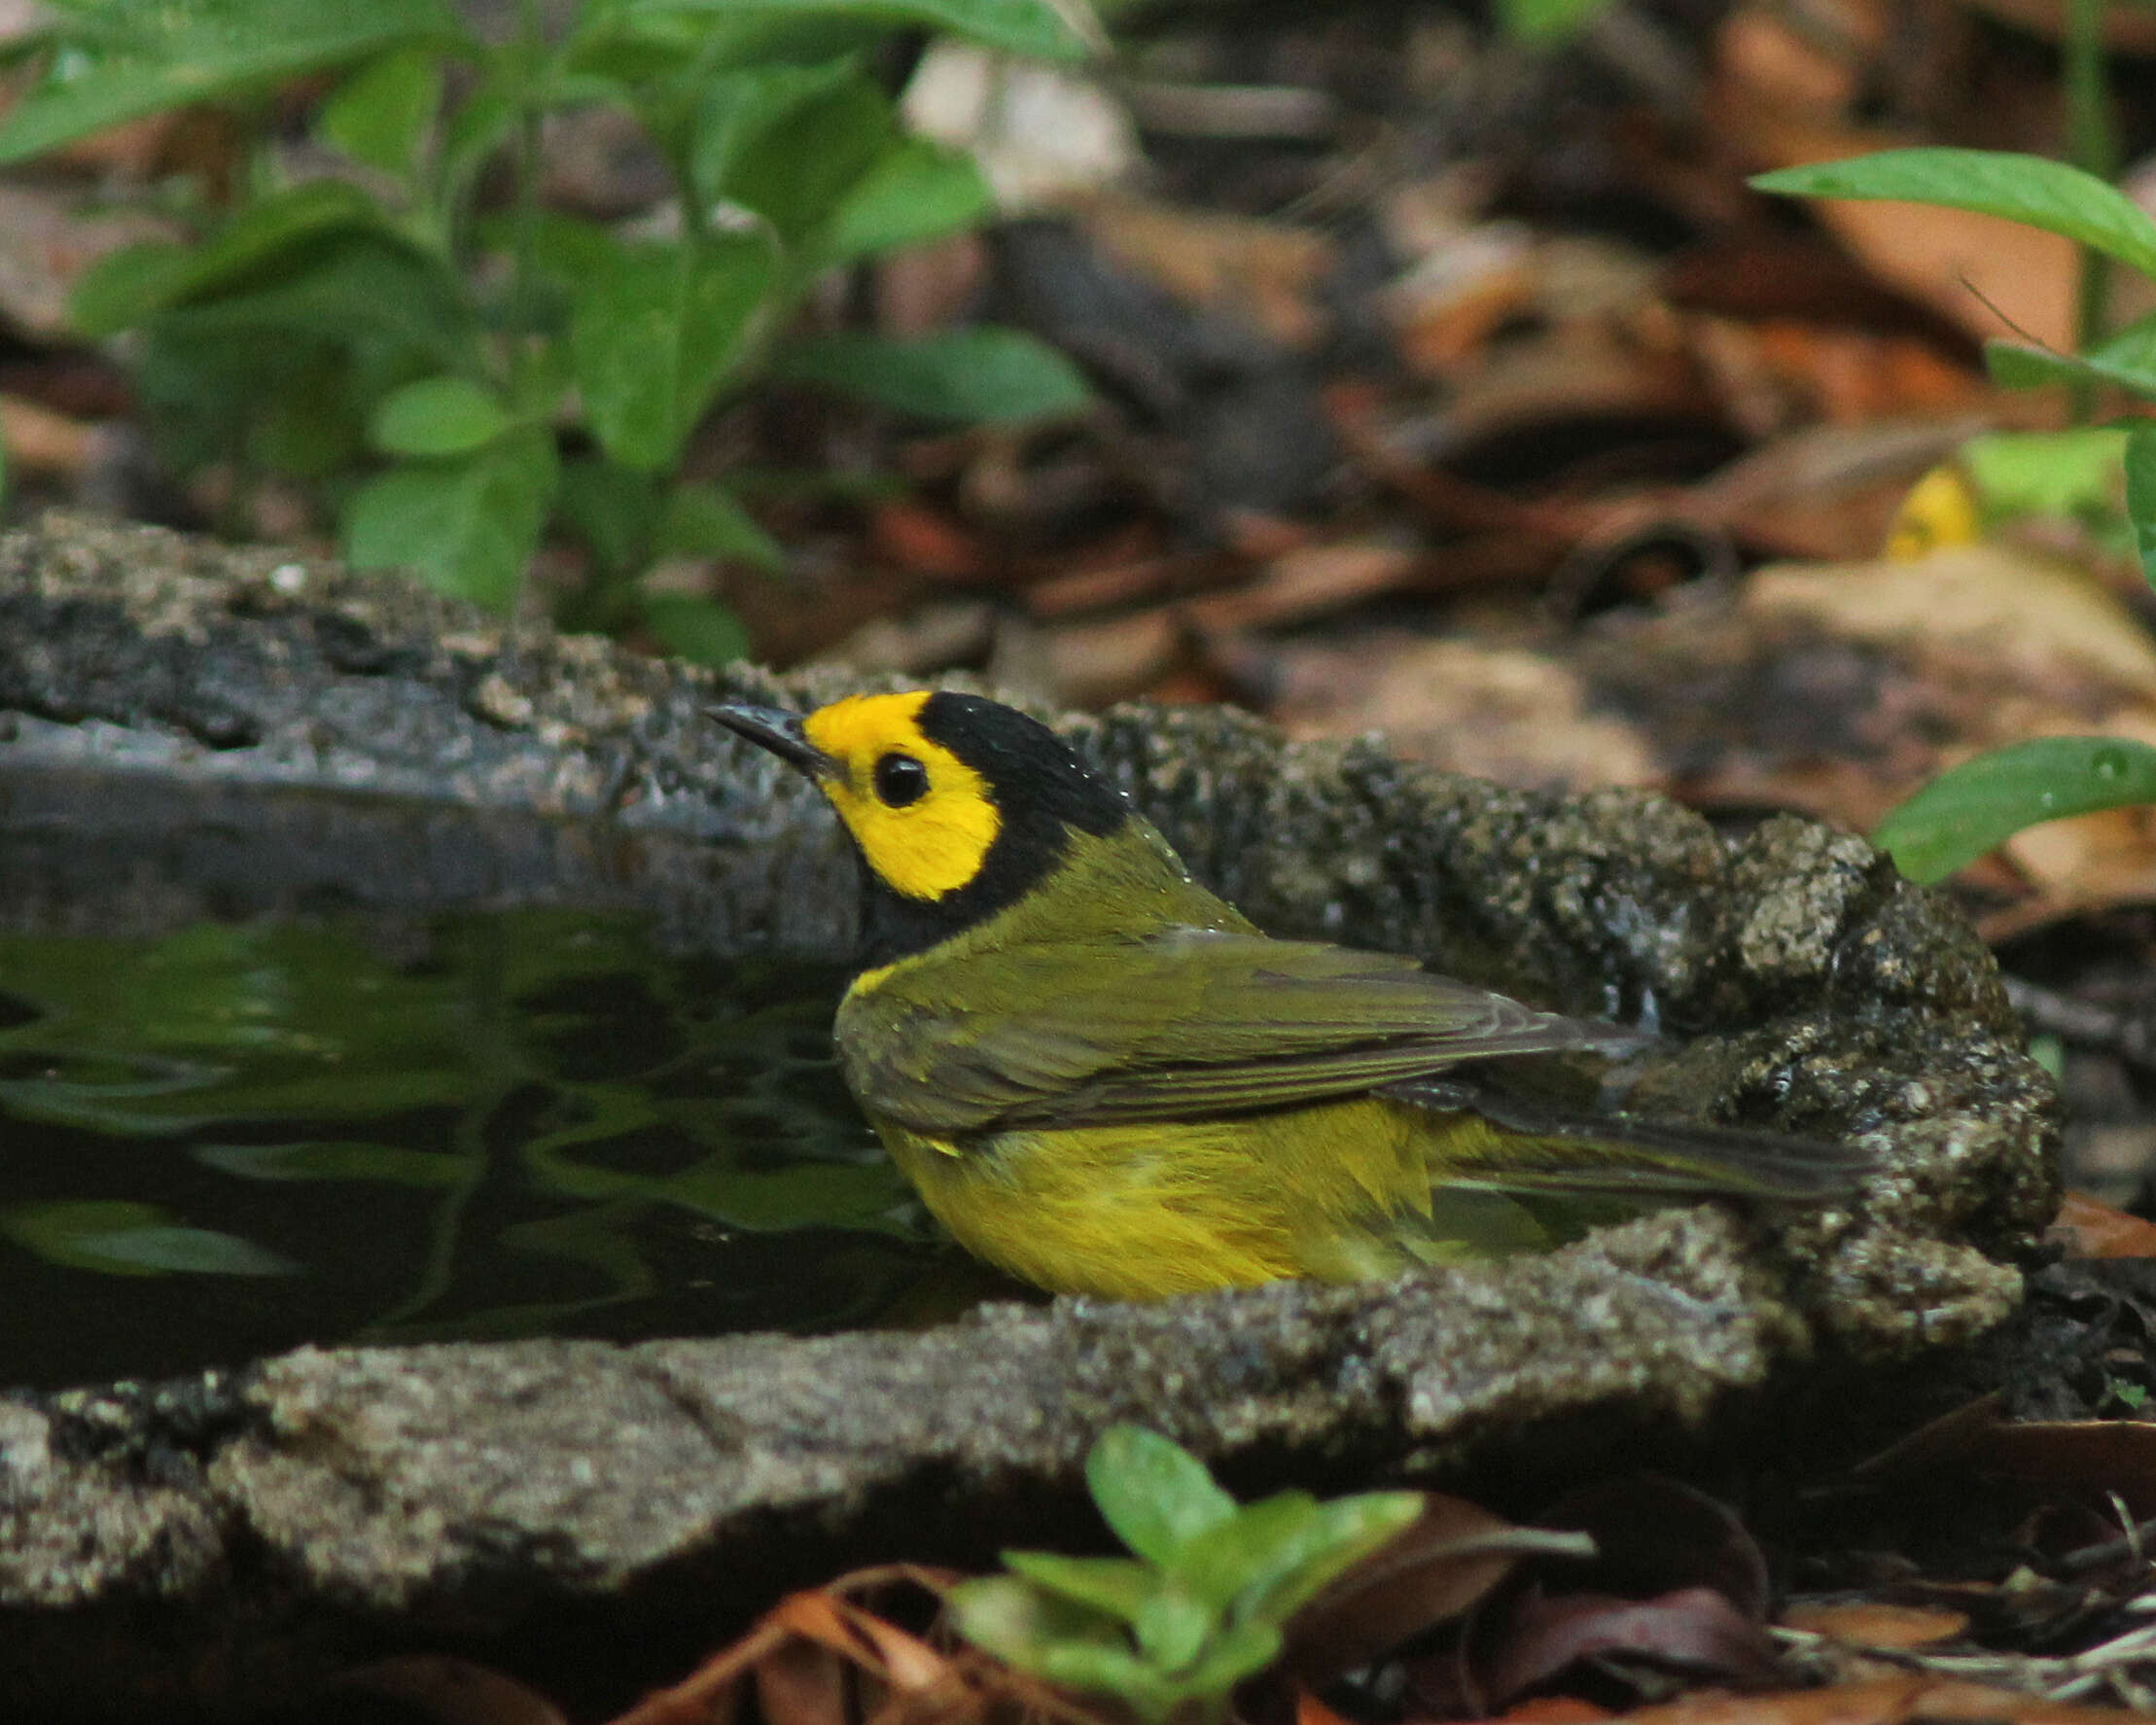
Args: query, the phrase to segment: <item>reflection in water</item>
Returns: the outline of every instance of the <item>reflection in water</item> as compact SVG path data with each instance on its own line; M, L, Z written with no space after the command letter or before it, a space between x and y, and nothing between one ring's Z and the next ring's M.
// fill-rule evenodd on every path
M300 1342L565 1334L637 1336L763 1328L824 1330L929 1309L949 1262L846 1097L831 1059L828 1027L840 977L772 961L688 962L655 956L629 918L531 910L443 918L422 929L354 917L304 923L201 924L148 941L0 933L0 1303L18 1320L0 1333L0 1383L60 1385L230 1363Z

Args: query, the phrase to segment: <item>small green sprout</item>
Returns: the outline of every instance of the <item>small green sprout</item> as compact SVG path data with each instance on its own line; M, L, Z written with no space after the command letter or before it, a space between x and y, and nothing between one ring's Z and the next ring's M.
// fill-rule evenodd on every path
M1336 1576L1399 1534L1420 1516L1425 1499L1413 1492L1371 1493L1322 1502L1303 1491L1285 1491L1247 1506L1239 1506L1197 1460L1168 1438L1135 1426L1119 1425L1103 1433L1086 1458L1087 1486L1104 1518L1136 1558L1077 1558L1022 1550L1003 1554L1010 1573L962 1583L949 1598L959 1633L1011 1666L1076 1690L1115 1697L1148 1725L1210 1725L1223 1716L1232 1688L1279 1656L1286 1620Z

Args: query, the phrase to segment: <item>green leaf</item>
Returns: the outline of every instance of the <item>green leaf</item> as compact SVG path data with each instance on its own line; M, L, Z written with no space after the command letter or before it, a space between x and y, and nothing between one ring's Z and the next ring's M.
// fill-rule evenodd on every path
M1177 1671L1196 1660L1219 1626L1219 1614L1170 1576L1169 1584L1155 1589L1142 1604L1133 1621L1134 1634L1145 1658L1164 1671Z
M322 179L262 198L225 227L215 238L196 245L158 242L124 248L103 258L84 272L70 295L70 318L78 332L92 336L110 335L137 325L156 312L199 295L260 277L277 264L295 266L304 249L330 235L350 230L387 232L386 217L375 202L357 187Z
M726 606L706 596L662 590L639 592L638 603L644 623L670 654L712 668L745 658L750 646L747 630L736 614Z
M617 580L625 580L651 561L661 510L657 480L648 473L623 468L603 459L584 458L564 464L554 507L561 519L590 549L604 573Z
M787 101L775 114L760 114L756 130L737 139L729 126L725 169L711 178L713 194L759 213L789 245L803 245L836 213L857 185L901 141L890 98L866 75L848 67L842 81ZM771 73L760 80L793 79L800 74ZM768 93L761 100L767 105L777 99Z
M1235 1502L1196 1458L1166 1437L1133 1425L1119 1424L1107 1429L1090 1449L1085 1467L1088 1488L1106 1522L1133 1552L1164 1567L1172 1567L1185 1542L1237 1515Z
M2156 800L2156 750L2138 742L2099 737L2046 737L2020 743L1970 759L1941 774L1886 816L1871 835L1873 844L1890 855L1904 875L1923 884L1940 881L2024 828L2052 819Z
M627 19L644 15L718 15L730 23L760 14L776 19L795 15L809 20L855 20L891 29L916 28L952 34L1025 56L1049 59L1082 58L1099 35L1097 24L1084 34L1071 22L1072 16L1083 16L1077 7L1043 0L623 0L609 11Z
M1269 1622L1284 1623L1342 1572L1389 1543L1416 1522L1425 1509L1425 1497L1415 1491L1361 1494L1321 1503L1314 1521L1301 1530L1302 1552L1293 1564L1275 1564L1276 1573L1241 1603L1244 1612Z
M1126 1622L1134 1621L1149 1599L1161 1590L1162 1572L1152 1567L1131 1559L1064 1556L1045 1552L1007 1550L1001 1555L1007 1567L1043 1590Z
M294 1274L300 1265L233 1235L169 1223L162 1211L150 1205L117 1200L85 1200L18 1204L0 1211L0 1233L50 1262L65 1267L124 1276L157 1276L174 1272L256 1276Z
M2141 422L2129 431L2125 458L2127 510L2145 580L2156 586L2156 424Z
M1021 332L983 327L903 341L851 332L790 341L774 353L771 371L780 378L813 384L927 419L966 422L1006 422L1078 413L1090 405L1091 394L1078 370L1059 351Z
M592 431L610 457L627 468L657 469L672 464L743 351L753 321L773 282L775 263L769 242L760 235L726 234L696 244L652 244L618 248L610 264L589 282L575 307L570 335L573 364Z
M1115 1697L1149 1725L1163 1725L1187 1695L1184 1687L1124 1645L1067 1641L1050 1644L1043 1649L1038 1672L1052 1682L1072 1689Z
M1124 1637L1117 1621L1061 1595L1047 1592L1015 1575L999 1575L961 1582L950 1590L946 1600L958 1634L1016 1669L1040 1672L1050 1648L1087 1642L1107 1646L1120 1646Z
M1318 1500L1305 1491L1285 1491L1240 1509L1232 1516L1186 1538L1174 1559L1176 1571L1201 1600L1220 1612L1241 1596L1279 1582L1314 1554L1322 1520Z
M735 559L768 573L778 573L786 567L784 550L728 491L705 481L683 481L668 497L658 535L658 549L662 554Z
M451 208L461 206L471 186L493 156L516 134L520 111L504 66L498 62L489 66L477 87L451 109L442 129L439 160L442 204Z
M928 240L967 229L993 213L993 194L972 158L924 139L907 139L884 155L847 193L817 237L818 258L831 263L843 262Z
M365 1141L313 1141L277 1144L197 1145L191 1153L197 1162L243 1179L277 1181L362 1180L431 1189L456 1187L471 1178L468 1163L458 1155Z
M1255 1619L1234 1625L1211 1644L1202 1660L1185 1673L1181 1683L1185 1696L1225 1696L1238 1684L1271 1665L1280 1655L1284 1637L1275 1623Z
M2080 355L2068 355L2014 341L1996 339L1985 343L1986 364L1994 380L2008 388L2028 388L2058 384L2071 385L2087 381L2116 385L2145 398L2156 399L2156 317L2139 319Z
M847 88L866 88L878 119L874 137L849 168L848 179L864 171L893 133L887 105L874 86L866 84L856 55L848 55L814 65L757 65L722 72L696 82L686 153L691 184L706 203L732 196L756 208L755 169L751 166L746 187L736 187L736 171L762 139L803 109L840 102ZM649 115L649 97L641 104L654 132L663 130L663 121ZM785 156L780 153L774 170L783 174Z
M2100 427L2082 427L2051 432L1983 434L1964 442L1958 454L1989 519L2039 516L2077 517L2116 510L2126 438L2122 431Z
M506 612L519 591L526 565L537 547L557 478L552 438L541 430L528 429L507 436L467 458L406 463L368 482L347 501L341 519L343 556L357 569L406 567L443 594Z
M195 3L103 8L99 18L122 26L86 37L81 52L55 55L47 80L20 96L0 125L0 164L25 159L106 127L148 115L246 94L301 75L352 64L400 48L477 53L446 0L318 0L307 6L215 5Z
M2156 276L2156 222L2117 190L2085 171L2046 158L2013 153L1949 148L1921 148L1891 151L1842 160L1789 168L1754 177L1750 184L1763 192L1832 198L1912 201L1999 216L2062 235Z
M497 440L516 423L506 405L492 390L462 376L440 376L415 381L391 392L377 405L370 430L375 447L388 454L424 457L466 454Z
M1596 14L1607 9L1611 0L1500 0L1498 13L1506 33L1516 40L1533 43L1559 42L1573 35Z
M408 49L381 56L348 80L322 107L315 122L318 137L352 159L407 182L414 176L429 130L442 103L445 67L440 53L426 50Z

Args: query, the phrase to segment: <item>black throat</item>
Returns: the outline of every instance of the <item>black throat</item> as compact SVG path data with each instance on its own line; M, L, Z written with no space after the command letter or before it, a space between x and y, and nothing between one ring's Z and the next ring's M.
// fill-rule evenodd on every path
M862 965L871 968L927 949L1014 904L1064 859L1073 829L1106 837L1126 824L1131 810L1122 793L1091 775L1065 742L1044 726L1007 707L977 697L941 690L925 702L917 721L924 735L980 773L997 804L1000 828L977 872L962 887L930 901L900 895L863 862Z

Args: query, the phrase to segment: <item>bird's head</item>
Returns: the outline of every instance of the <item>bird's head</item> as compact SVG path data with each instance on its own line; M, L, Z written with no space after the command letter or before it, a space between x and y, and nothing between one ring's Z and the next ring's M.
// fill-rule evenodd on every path
M861 855L868 878L871 920L892 933L902 926L901 950L915 949L996 913L1026 894L1062 860L1074 829L1106 837L1132 818L1124 795L1084 768L1068 745L1041 723L1006 705L962 692L919 690L845 698L801 716L765 708L728 705L712 709L713 718L804 772L832 804Z

